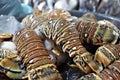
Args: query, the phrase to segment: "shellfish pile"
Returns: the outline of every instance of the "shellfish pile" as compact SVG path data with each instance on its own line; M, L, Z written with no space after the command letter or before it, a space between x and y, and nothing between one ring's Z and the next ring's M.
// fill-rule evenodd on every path
M90 79L99 80L105 80L105 79L109 80L113 79L118 80L120 75L119 63L120 55L120 43L119 45L120 30L112 23L106 20L97 21L97 20L94 15L90 13L86 14L81 17L77 18L78 17L71 16L69 12L59 9L50 10L45 12L41 12L37 9L36 9L33 14L31 14L24 18L22 22L24 28L17 32L13 37L12 42L16 45L16 49L17 53L12 54L12 52L10 53L6 51L1 52L0 57L2 58L0 63L1 71L2 72L6 74L9 78L16 79L24 79L28 78L28 80L63 80L61 75L61 71L57 68L61 65L59 64L65 63L65 60L68 58L72 59L73 64L75 64L80 70L86 74L85 76L81 76L76 79L81 80L92 80ZM90 49L88 48L92 46L97 46L94 52ZM9 61L10 65L7 64Z

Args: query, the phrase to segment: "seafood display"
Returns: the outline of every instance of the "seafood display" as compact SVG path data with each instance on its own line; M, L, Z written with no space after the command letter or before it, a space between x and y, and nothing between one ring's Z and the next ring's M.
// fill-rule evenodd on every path
M39 29L39 33L45 34L43 35L48 38L53 40L56 44L57 45L62 47L60 48L64 51L63 52L69 53L70 58L71 57L75 57L73 59L76 64L86 73L91 72L92 69L95 72L100 72L102 69L101 65L94 61L92 56L91 53L88 52L82 44L83 41L86 40L88 41L86 42L92 43L98 45L102 45L106 43L111 43L115 44L119 36L119 29L111 23L107 21L105 22L108 24L106 24L102 22L97 23L91 22L88 21L84 22L86 20L82 19L79 23L77 20L78 25L79 26L75 27L76 25L72 23L72 24L65 18L64 17L65 15L61 17L60 14L62 14L66 12L64 11L63 13L59 13L59 16L58 14L56 9L56 14L58 17L58 19L54 18L49 15L46 15L47 17L41 15L35 14L28 15L23 21L23 25L26 26L32 25L31 28L34 29ZM111 25L108 28L108 26L110 23ZM86 59L86 60L83 58L84 56ZM49 18L48 16L49 16L51 17ZM80 33L80 38L79 36ZM86 37L85 39L83 38ZM53 13L55 13L54 11ZM69 16L68 18L70 18ZM44 23L43 21L44 19ZM95 26L92 26L93 25ZM103 33L104 32L106 33ZM116 38L113 38L114 37ZM90 58L87 58L88 57ZM97 65L99 66L96 66Z
M23 20L24 24L22 24L26 27L30 25L33 25L29 27L31 27L31 29L37 29L35 28L39 29L40 33L44 34L44 36L48 38L53 40L54 41L56 45L61 46L62 51L68 53L70 57L71 57L75 58L73 59L74 61L81 69L82 70L87 73L92 71L92 70L96 72L102 71L100 70L102 69L100 65L96 63L93 59L93 57L84 47L79 39L79 35L76 29L74 24L72 24L64 18L58 18L60 17L59 14L57 19L53 17L54 18L48 19L50 18L45 18L45 15L44 17L39 15L39 18L37 15L33 14L32 14L30 15L29 15ZM85 60L83 57L89 57L89 58ZM44 20L46 21L43 22L43 20ZM41 19L42 21L40 21ZM33 19L30 19L31 18ZM99 66L96 66L97 65Z
M120 77L119 73L120 47L119 41L120 35L120 31L117 26L116 26L112 23L110 21L104 20L97 21L96 17L90 13L78 18L74 16L70 15L70 13L66 11L60 9L56 9L44 12L42 12L36 9L33 14L31 14L25 17L22 22L24 28L19 31L13 36L12 41L16 46L16 53L11 52L1 48L0 55L1 60L0 62L1 72L2 72L12 79L19 79L38 80L64 80L63 76L61 76L62 72L58 67L61 66L62 63L67 64L66 61L69 57L72 61L71 62L79 68L85 75L80 76L77 80L105 80L105 79L109 80L113 79L118 80ZM92 46L94 46L92 47L98 46L96 50L92 52L87 49ZM85 46L89 44L90 45L88 48ZM9 61L10 65L4 63L8 63Z

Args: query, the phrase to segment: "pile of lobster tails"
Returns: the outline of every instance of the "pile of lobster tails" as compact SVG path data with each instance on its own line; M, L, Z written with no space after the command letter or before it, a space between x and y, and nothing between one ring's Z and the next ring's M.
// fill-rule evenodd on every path
M22 20L22 24L24 27L14 34L12 35L5 34L0 35L1 42L0 49L0 72L10 79L35 80L119 80L120 78L120 31L119 26L116 26L115 24L108 20L102 19L104 20L98 20L94 14L89 12L85 14L80 17L77 17L72 15L67 11L60 9L55 9L43 12L38 10L39 9L35 9L33 13L29 15L28 15ZM63 76L65 64L70 66L73 67L73 65L81 71L80 75L73 79L66 78L66 79ZM14 48L5 47L5 44L9 44L9 45ZM9 39L9 43L5 43L6 38Z

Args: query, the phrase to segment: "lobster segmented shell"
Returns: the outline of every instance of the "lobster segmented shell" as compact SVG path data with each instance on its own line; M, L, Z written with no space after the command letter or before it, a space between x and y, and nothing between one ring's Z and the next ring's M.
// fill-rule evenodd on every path
M48 53L43 44L43 42L39 36L32 30L27 28L20 30L15 36L14 41L17 47L17 50L20 52L19 55L22 59L22 62L25 67L27 72L28 72L28 79L31 80L45 80L50 79L48 80L53 80L57 79L58 80L62 80L62 79L58 71L49 56Z
M102 45L110 43L115 44L117 41L120 35L120 31L115 25L110 22L106 20L103 20L96 22L92 20L92 21L86 19L85 20L83 16L81 20L80 18L77 23L78 25L77 24L76 28L78 31L80 35L80 39L82 43L87 42L85 43L90 43L94 45Z
M120 78L120 68L119 63L120 65L120 59L118 60L115 61L115 62L111 64L105 69L101 72L97 74L93 73L91 73L87 75L83 76L77 80L119 80Z
M14 56L10 57L11 56L7 57L6 57L0 61L0 66L2 70L3 68L3 71L1 71L7 75L5 76L7 76L12 79L20 79L25 75L26 71L25 70L21 68L19 64L15 62L16 60L17 59L13 59L17 56L12 57Z
M92 70L96 72L97 72L101 71L102 67L102 66L93 60L93 56L89 53L81 43L79 39L79 35L75 27L73 26L76 26L72 24L68 21L62 18L55 19L53 18L54 19L49 19L44 16L40 16L40 15L38 16L34 14L32 14L28 16L23 20L23 25L26 27L30 25L33 25L29 27L32 29L37 29L35 28L39 29L40 33L41 33L46 37L53 40L56 44L56 45L61 47L62 51L68 53L70 57L74 57L74 59L73 59L76 64L80 67L80 69L87 73L87 72L91 72Z
M0 34L0 42L11 40L13 36L12 34L4 33L2 34Z
M108 66L110 64L114 61L120 58L120 44L108 44L104 45L98 48L96 51L94 59L98 61L99 63L104 65L104 67Z
M0 49L0 61L6 57L16 58L15 57L17 58L17 54L12 52L11 50L7 49Z

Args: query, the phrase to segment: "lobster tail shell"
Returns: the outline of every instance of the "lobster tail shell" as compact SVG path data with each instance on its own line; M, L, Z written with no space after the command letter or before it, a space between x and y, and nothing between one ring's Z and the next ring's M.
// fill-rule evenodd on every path
M98 61L100 63L104 65L104 67L108 66L110 64L114 61L120 58L120 53L119 55L120 49L120 44L114 44L116 45L112 44L106 44L108 45L104 45L98 48L95 54L95 55L94 59Z
M58 71L49 56L46 49L45 48L43 44L43 42L39 36L31 29L27 28L24 28L15 35L14 42L15 42L17 46L17 49L20 53L19 54L22 59L22 62L28 72L28 76L30 80L32 79L33 80L39 79L42 80L47 80L45 79L53 80L55 79L62 80L62 79Z

